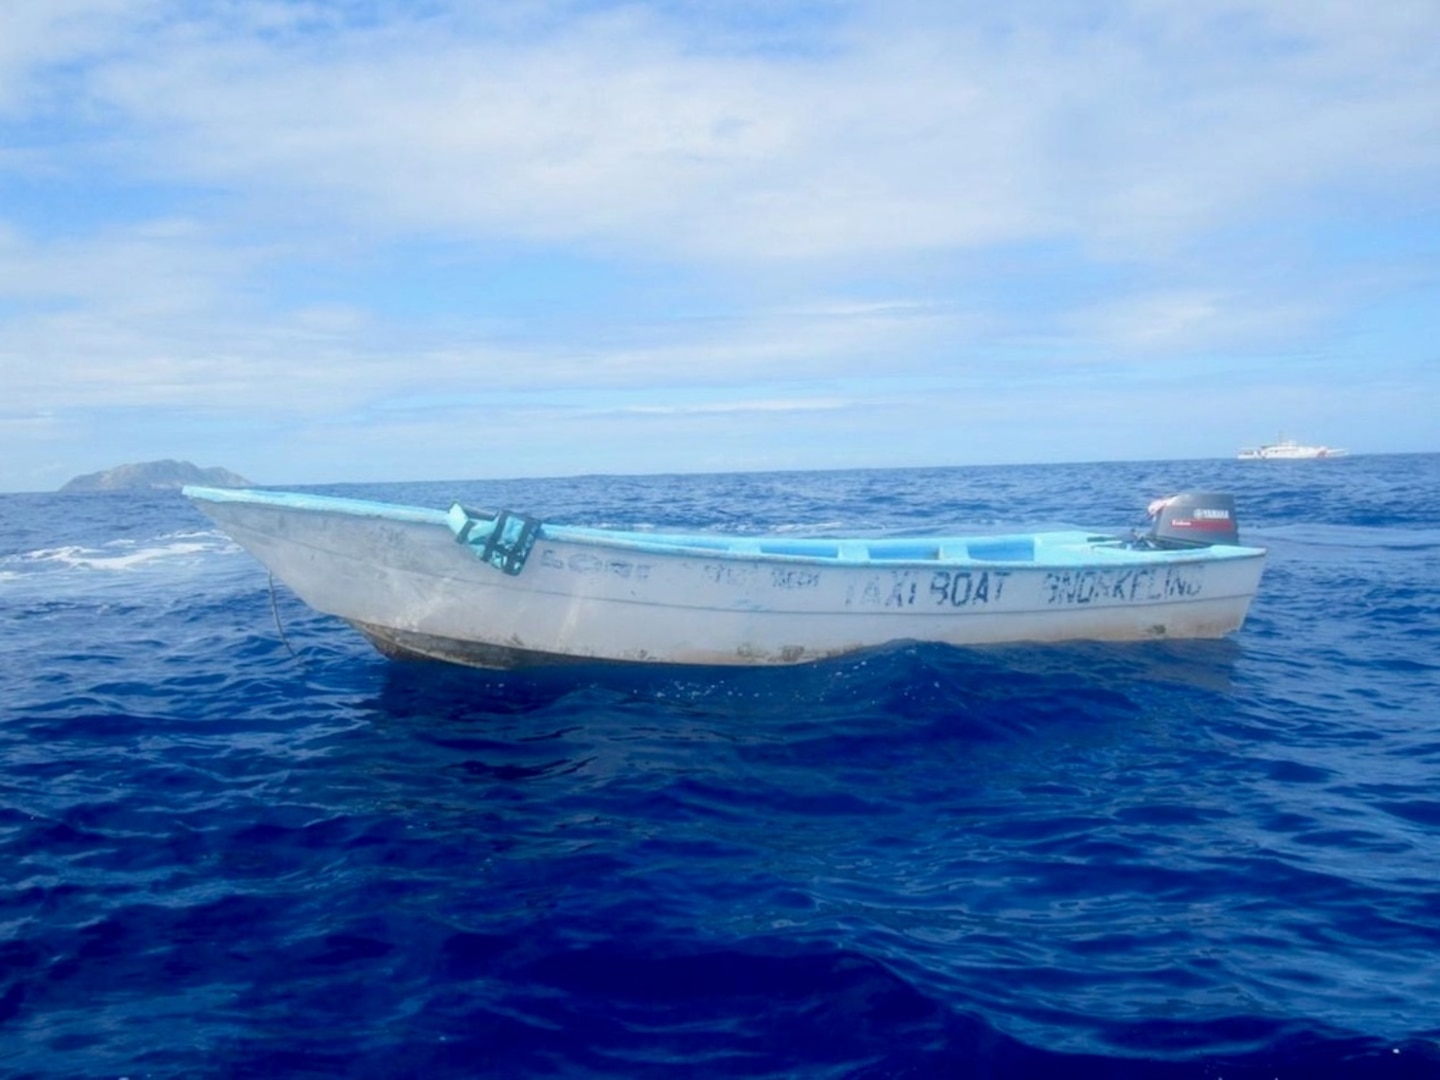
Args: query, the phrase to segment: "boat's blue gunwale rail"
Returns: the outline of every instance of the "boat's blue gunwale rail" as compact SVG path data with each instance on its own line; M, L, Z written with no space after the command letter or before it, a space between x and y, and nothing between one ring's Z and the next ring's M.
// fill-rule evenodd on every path
M1029 565L1033 563L1033 535L1003 536L871 538L793 537L754 535L650 533L558 525L548 525L541 534L552 541L601 546L660 555L753 561L758 560L825 565L952 565L977 563ZM969 548L978 543L993 552L1026 550L1024 557L975 556ZM1086 538L1091 534L1075 533L1076 538Z
M1263 556L1263 548L1218 546L1195 549L1137 550L1121 539L1078 530L940 537L871 538L819 538L634 532L557 524L541 525L539 539L667 556L744 561L762 560L825 566L878 566L887 568L953 566L1069 567L1190 563ZM186 486L182 494L199 501L266 505L285 509L338 514L449 528L447 511L336 496L295 492Z
M435 509L377 502L361 499L286 491L271 491L256 489L233 489L187 486L182 489L182 494L192 499L216 503L236 503L266 505L280 508L393 520L411 523L447 525L446 512Z
M764 560L819 565L901 567L970 566L1017 567L1142 565L1211 562L1218 558L1262 557L1263 549L1243 547L1211 547L1195 549L1143 550L1128 546L1124 540L1083 531L1058 531L1038 533L895 539L778 538L773 536L727 536L720 534L650 534L547 524L540 533L543 539L663 555L744 561ZM999 557L996 553L1029 545L1029 555L1011 558ZM929 555L900 554L904 549L928 548Z

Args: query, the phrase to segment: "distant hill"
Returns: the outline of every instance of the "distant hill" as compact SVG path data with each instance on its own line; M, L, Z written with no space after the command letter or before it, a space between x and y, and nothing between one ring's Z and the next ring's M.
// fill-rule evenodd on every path
M105 471L79 476L67 482L59 490L63 492L86 492L178 489L188 484L222 487L248 487L252 484L243 477L222 468L200 468L187 461L162 460L158 461L122 465Z

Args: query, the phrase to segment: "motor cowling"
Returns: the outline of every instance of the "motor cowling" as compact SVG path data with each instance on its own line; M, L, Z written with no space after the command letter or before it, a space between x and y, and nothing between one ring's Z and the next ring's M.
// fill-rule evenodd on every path
M1181 548L1217 545L1235 545L1240 543L1233 496L1223 493L1191 492L1174 495L1151 503L1149 513L1152 520L1147 539L1153 546L1163 548Z

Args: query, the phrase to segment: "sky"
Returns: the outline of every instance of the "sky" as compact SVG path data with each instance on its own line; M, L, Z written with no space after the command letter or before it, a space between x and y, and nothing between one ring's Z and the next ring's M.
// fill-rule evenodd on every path
M260 484L1209 458L1284 435L1363 453L1440 451L1440 3L1427 0L640 0L6 0L0 7L0 491L51 491L76 475L167 457L231 469Z

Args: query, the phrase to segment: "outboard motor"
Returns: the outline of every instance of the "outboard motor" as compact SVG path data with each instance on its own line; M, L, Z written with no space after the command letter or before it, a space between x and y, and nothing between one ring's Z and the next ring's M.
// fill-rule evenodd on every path
M1169 549L1221 545L1237 545L1239 540L1234 497L1223 493L1194 492L1179 494L1153 502L1148 509L1152 521L1147 540L1152 547Z

